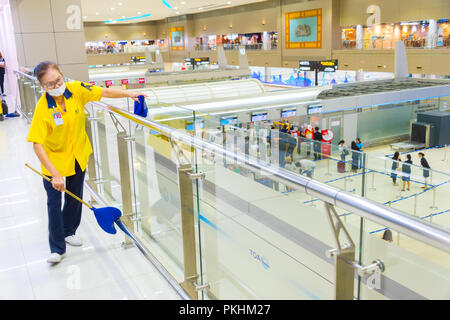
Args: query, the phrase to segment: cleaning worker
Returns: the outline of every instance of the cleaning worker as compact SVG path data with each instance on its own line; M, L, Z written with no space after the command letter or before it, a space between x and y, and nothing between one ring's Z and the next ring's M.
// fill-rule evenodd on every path
M33 72L40 85L46 92L37 103L27 139L28 142L33 142L33 148L41 163L42 171L44 175L51 177L51 182L44 180L44 185L47 195L47 202L49 226L49 243L51 253L47 261L54 264L60 262L66 251L66 243L73 246L82 246L82 239L75 234L80 223L82 207L81 203L66 194L62 209L62 193L66 188L82 199L85 171L92 148L85 129L85 117L84 106L91 101L99 101L102 97L113 98L121 98L128 97L138 102L138 93L114 89L108 89L95 86L78 81L65 82L64 76L55 62L45 61L38 64Z

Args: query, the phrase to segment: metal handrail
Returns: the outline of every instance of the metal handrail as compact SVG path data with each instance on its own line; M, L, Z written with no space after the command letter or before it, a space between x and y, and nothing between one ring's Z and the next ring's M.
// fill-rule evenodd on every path
M13 72L18 75L23 76L29 79L34 81L38 81L36 77L33 76L20 71L14 70Z
M346 192L306 177L297 175L291 172L273 165L262 163L256 160L234 152L199 138L136 115L123 109L100 102L90 102L95 106L99 107L157 131L165 135L197 149L213 153L220 156L238 161L243 166L253 171L263 171L273 179L292 188L302 191L325 202L349 211L374 222L380 224L404 234L410 237L444 251L450 254L450 231L446 228L435 225L381 204Z

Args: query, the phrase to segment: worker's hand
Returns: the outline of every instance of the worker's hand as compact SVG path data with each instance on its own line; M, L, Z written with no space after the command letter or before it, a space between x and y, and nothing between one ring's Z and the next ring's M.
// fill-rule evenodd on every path
M56 175L58 176L53 176L51 181L52 183L53 188L57 190L58 191L63 192L65 189L65 182L64 178L60 175Z
M135 101L139 102L138 96L142 95L146 98L149 96L145 94L140 92L128 92L128 96Z

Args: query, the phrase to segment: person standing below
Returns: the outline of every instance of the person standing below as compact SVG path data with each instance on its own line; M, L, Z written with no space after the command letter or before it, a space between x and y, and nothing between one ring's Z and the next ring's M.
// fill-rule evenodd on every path
M345 141L344 140L340 140L338 144L339 152L341 160L341 161L345 163L346 161L346 156L350 153L345 145Z
M397 186L396 180L397 178L397 170L399 166L400 159L400 155L398 151L396 152L395 152L393 157L392 158L392 164L391 171L391 175L390 175L393 181L393 185L396 186Z
M5 61L0 51L0 84L1 94L4 95L5 95L4 86L4 82L6 66Z
M352 155L351 155L352 157L351 170L356 173L357 172L360 156L360 151L355 141L352 141L351 145Z
M298 166L300 175L301 174L305 174L308 176L306 177L312 178L313 173L316 166L315 162L311 160L307 159L303 159L296 163L297 167Z
M420 163L423 168L423 175L425 182L425 186L423 187L422 188L426 190L428 189L428 180L430 173L430 167L425 157L424 153L420 152L419 152L418 156L420 160Z
M289 143L287 151L287 155L291 157L292 161L294 159L293 154L293 152L295 148L297 145L297 138L290 132L292 131L288 131L287 135L288 134L287 138Z
M62 193L67 189L82 199L84 175L92 148L85 129L85 105L91 101L99 101L102 97L115 98L129 97L138 102L138 93L125 91L117 89L105 89L78 81L65 82L64 77L56 63L45 61L38 64L34 70L34 74L45 92L37 103L27 139L28 142L33 142L33 148L40 162L43 173L51 178L51 182L43 180L44 185L47 195L47 203L49 227L49 242L51 254L47 261L51 263L59 263L66 253L66 241L69 245L82 246L82 239L75 235L81 220L82 204L65 193L64 205L62 209Z
M412 162L410 153L407 156L406 155L407 159L402 165L402 174L403 172L402 178L403 184L402 191L405 191L405 185L407 182L407 190L410 191L410 184L411 166Z
M322 133L320 131L319 127L315 127L315 131L313 137L314 140L319 142L314 142L314 159L316 160L320 160L321 158L321 143L320 143L323 139Z
M359 150L359 151L363 152L363 146L364 148L363 144L359 138L356 138L356 144ZM361 168L363 167L363 157L361 153L359 155L359 164L358 162L359 168Z

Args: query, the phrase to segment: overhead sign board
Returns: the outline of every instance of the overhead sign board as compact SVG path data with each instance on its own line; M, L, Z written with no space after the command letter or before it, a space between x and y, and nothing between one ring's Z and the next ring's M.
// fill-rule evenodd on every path
M325 72L335 72L338 68L338 62L337 58L332 60L310 61L299 61L299 69L302 71L316 71L314 70Z

